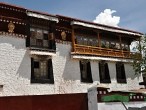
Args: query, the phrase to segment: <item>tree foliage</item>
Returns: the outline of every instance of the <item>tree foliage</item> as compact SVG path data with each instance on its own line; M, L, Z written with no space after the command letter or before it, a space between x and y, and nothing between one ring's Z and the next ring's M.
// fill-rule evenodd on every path
M146 36L145 34L142 38L141 36L140 42L136 42L136 44L134 48L132 49L136 51L135 55L134 53L133 56L133 65L132 63L133 67L133 68L135 72L135 74L141 74L141 73L145 75L146 75Z

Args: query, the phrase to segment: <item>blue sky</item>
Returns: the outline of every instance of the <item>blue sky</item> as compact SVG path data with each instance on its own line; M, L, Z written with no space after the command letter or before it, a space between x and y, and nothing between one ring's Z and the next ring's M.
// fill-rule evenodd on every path
M115 14L114 12L113 15L114 16L118 16L120 17L120 21L119 25L120 27L134 30L146 33L146 0L1 0L1 2L4 2L20 6L30 9L45 12L56 15L56 14L63 15L76 18L85 20L89 21L93 21L96 17L98 15L106 9L116 10Z

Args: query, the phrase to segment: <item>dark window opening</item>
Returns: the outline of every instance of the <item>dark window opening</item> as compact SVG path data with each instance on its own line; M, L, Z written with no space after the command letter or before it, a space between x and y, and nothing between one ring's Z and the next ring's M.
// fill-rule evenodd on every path
M34 68L39 68L39 62L37 61L32 62L34 63Z
M44 33L43 37L45 37L42 39L47 40L48 40L48 34Z
M36 56L38 57L32 58L31 59L31 83L54 83L53 72L52 59L48 59L48 57Z
M126 83L126 78L125 71L124 64L120 62L116 63L116 72L117 82L120 83Z
M109 71L108 65L105 61L101 61L100 63L99 61L99 68L100 82L103 83L111 83L111 81Z
M80 66L81 78L81 82L92 83L93 82L92 77L91 69L90 62L86 60L81 60L80 62Z

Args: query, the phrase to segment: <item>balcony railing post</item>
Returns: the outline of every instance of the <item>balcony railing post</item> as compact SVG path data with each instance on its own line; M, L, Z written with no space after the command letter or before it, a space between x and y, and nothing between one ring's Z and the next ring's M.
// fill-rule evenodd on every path
M72 51L75 51L75 37L73 25L72 27Z
M100 37L100 33L98 31L97 35L98 33L98 46L101 47L101 42Z
M122 49L122 44L121 46L122 41L121 38L121 34L119 37L120 45L120 49Z

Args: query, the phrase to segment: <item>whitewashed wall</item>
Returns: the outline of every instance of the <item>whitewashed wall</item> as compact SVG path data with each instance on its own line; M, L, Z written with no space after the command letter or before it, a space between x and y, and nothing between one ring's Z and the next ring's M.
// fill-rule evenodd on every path
M98 104L98 109L97 110L126 110L124 106L123 106L121 102L115 102L117 103L113 102L115 103L98 103L97 106ZM127 109L128 108L130 107L135 108L141 108L146 106L146 103L144 102L126 102L128 103L124 103ZM97 109L92 108L94 109L89 109L91 110L95 110Z
M2 36L1 34L0 39L0 85L3 85L3 88L0 88L0 96L5 96L26 95L32 95L51 94L55 94L76 93L82 93L87 92L87 89L98 84L99 84L99 76L98 65L98 61L91 61L91 67L93 79L94 82L92 84L82 83L80 80L80 74L79 61L74 59L74 60L70 58L71 45L69 44L65 44L57 43L56 45L56 49L57 51L55 56L52 56L53 67L54 75L54 79L55 83L53 84L32 84L30 83L31 75L31 67L30 54L30 50L25 48L25 39L20 38L16 38L9 36ZM135 76L131 78L131 71L132 69L128 64L125 66L128 79L128 85L124 84L118 84L116 83L115 68L114 63L109 63L111 77L112 79L112 84L107 85L113 89L117 88L121 89L122 86L124 89L135 88L133 87L139 88L138 84L138 80Z
M140 86L139 83L140 82L142 82L143 81L142 76L138 75L135 75L134 72L132 65L130 63L126 63L124 64L126 77L127 78L127 82L128 83L124 84L117 83L116 76L116 71L115 62L109 62L108 64L109 68L110 76L112 80L111 79L111 84L108 85L108 87L109 87L111 91L120 90L129 90L138 89L144 86Z

